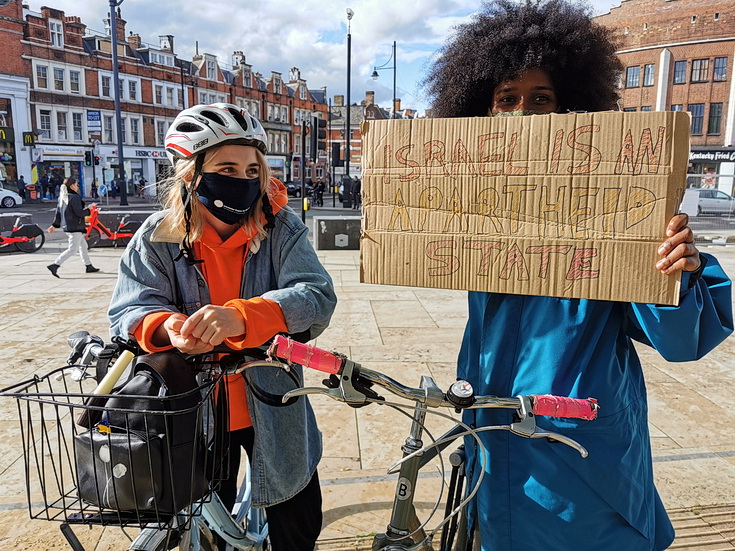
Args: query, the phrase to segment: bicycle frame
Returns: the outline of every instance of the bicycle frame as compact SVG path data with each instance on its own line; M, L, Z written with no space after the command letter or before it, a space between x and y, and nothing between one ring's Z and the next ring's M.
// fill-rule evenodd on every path
M90 213L85 234L85 239L89 241L93 241L96 246L98 240L94 238L93 233L95 231L112 241L116 241L120 239L128 239L133 237L134 233L118 231L124 227L126 220L126 216L119 222L118 227L115 231L111 230L100 221L99 216L99 208L95 205L90 206Z
M35 224L25 224L21 223L21 218L17 217L12 228L10 236L4 236L0 234L0 247L15 245L18 250L28 253L36 251L42 247L45 242L45 237L42 230ZM35 240L40 237L40 241L38 244ZM27 235L22 235L24 233Z

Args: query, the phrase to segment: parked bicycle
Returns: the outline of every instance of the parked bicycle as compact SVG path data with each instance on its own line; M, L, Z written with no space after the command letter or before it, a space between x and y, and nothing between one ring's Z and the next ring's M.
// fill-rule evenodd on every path
M88 218L85 236L89 248L98 246L101 240L108 240L113 242L114 246L126 246L140 225L140 221L135 221L129 220L130 215L123 215L119 222L118 227L114 230L110 229L102 223L99 217L99 207L94 204L89 207L90 213Z
M26 224L21 222L21 216L17 217L11 230L4 235L0 233L0 248L13 246L18 250L25 253L32 253L39 250L45 243L45 236L43 231L37 224Z

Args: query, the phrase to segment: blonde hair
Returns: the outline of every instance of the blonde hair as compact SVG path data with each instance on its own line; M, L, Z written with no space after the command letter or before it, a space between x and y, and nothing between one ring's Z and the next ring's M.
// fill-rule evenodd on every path
M166 217L171 226L179 230L183 238L186 233L184 198L188 195L185 189L189 189L189 202L191 209L190 222L189 241L193 243L201 238L205 223L203 212L205 208L199 200L194 190L196 182L191 182L187 185L185 180L190 180L194 175L196 156L189 159L181 159L176 161L171 175L160 182L161 190L161 201L163 208L167 210ZM270 179L270 170L264 155L254 146L245 146L254 148L260 169L260 181L261 195L249 214L243 221L243 226L250 226L258 236L264 238L268 235L264 225L263 194L267 194L270 198L277 192L277 185ZM213 147L204 152L205 156L203 166L215 154L219 147Z

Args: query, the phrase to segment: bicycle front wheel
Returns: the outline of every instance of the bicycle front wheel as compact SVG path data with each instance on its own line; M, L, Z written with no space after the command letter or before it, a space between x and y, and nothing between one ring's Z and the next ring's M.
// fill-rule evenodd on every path
M92 228L87 238L87 244L88 248L92 248L98 245L100 240L100 233L98 229Z
M16 243L16 247L21 251L25 253L32 253L37 251L44 245L45 241L45 236L43 232L39 227L37 231L33 230L32 235L26 235L27 241L20 241Z

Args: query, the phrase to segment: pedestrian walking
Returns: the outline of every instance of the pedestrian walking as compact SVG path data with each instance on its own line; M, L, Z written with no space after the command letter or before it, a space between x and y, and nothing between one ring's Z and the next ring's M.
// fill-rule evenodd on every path
M98 185L96 179L94 179L91 184L91 196L94 200L99 198Z
M47 198L50 183L49 178L47 173L44 173L42 177L40 178L41 192L42 192L41 197L43 199Z
M599 419L591 423L539 417L540 428L567 435L590 451L586 460L555 442L539 441L531 445L507 433L479 433L488 459L483 463L475 439L466 439L468 485L473 486L481 473L485 473L472 507L474 540L481 550L590 548L601 551L658 551L669 548L675 533L654 484L644 372L632 341L651 347L669 361L697 361L720 343L733 331L731 283L714 257L698 252L686 214L677 214L661 229L666 238L659 248L655 266L663 278L681 274L680 298L678 307L593 300L480 292L469 292L469 316L458 360L457 378L468 381L478 395L562 394L578 398L597 397L602 408ZM590 8L570 0L496 0L485 3L478 14L457 28L436 58L428 79L433 115L439 117L506 116L613 110L617 107L620 66L611 31L592 21ZM487 409L465 411L463 422L478 427L511 423L510 415ZM631 282L636 272L654 266L628 266Z
M56 259L54 263L47 266L52 275L58 278L58 270L62 264L78 251L85 265L85 273L92 273L101 271L92 265L88 252L88 247L85 238L85 216L90 214L89 209L84 209L84 203L79 193L80 189L79 184L74 178L68 177L61 186L54 220L47 230L51 234L61 227L68 236L68 247Z

